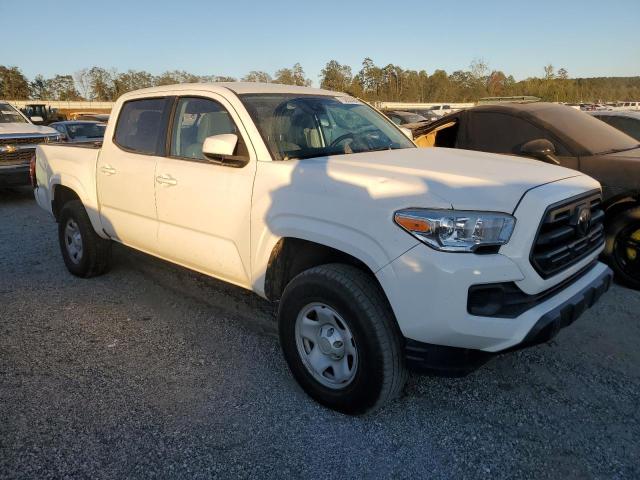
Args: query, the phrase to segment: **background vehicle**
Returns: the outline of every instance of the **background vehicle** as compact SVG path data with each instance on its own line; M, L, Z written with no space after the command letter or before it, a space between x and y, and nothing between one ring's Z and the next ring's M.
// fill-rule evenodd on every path
M638 141L602 122L595 121L590 115L566 106L546 103L492 105L480 106L449 115L435 123L413 129L414 137L420 146L439 146L531 157L581 171L593 177L602 184L604 205L606 213L607 243L605 251L605 257L621 280L633 287L640 289L640 145Z
M430 109L412 109L411 112L415 113L423 117L428 121L433 121L437 120L441 117L432 110Z
M94 121L64 121L50 124L50 127L55 129L63 135L62 140L68 143L76 143L102 141L106 127L106 124Z
M415 113L403 111L393 111L383 111L384 114L393 122L397 125L403 125L413 123L417 123L429 121L424 117Z
M621 106L619 108L623 110L640 110L640 102L636 101L632 101L628 102L622 102Z
M20 112L8 103L0 102L0 186L29 185L29 162L34 153L37 144L56 141L60 140L60 134L55 130L48 127L34 125Z
M95 121L103 123L107 123L109 119L109 114L103 113L85 113L79 112L72 114L72 120L78 120Z
M29 118L32 123L40 125L47 125L52 122L63 120L65 118L54 109L52 109L45 104L27 104L21 111Z
M637 140L640 141L640 112L634 111L600 111L591 113L594 117L602 121L623 132Z
M446 104L442 104L440 105L435 105L430 108L431 112L436 115L440 117L447 114L451 113L453 110L450 105Z
M256 292L278 303L279 340L292 374L309 395L325 405L349 414L373 410L401 392L409 368L433 368L437 358L485 359L492 353L546 341L572 322L608 288L612 273L596 259L603 246L599 184L576 171L528 160L471 152L418 149L395 124L364 103L341 93L294 86L237 82L164 86L126 94L116 102L101 148L77 145L39 147L35 161L37 203L56 217L61 254L70 273L84 278L98 275L108 270L112 240ZM460 374L464 364L448 361L444 366Z

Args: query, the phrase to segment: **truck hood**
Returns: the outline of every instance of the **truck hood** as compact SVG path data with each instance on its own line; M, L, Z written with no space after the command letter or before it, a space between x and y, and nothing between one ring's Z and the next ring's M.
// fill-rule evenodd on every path
M444 206L462 210L479 210L513 212L523 195L529 190L541 185L582 175L577 171L547 164L539 161L519 157L445 148L416 148L333 156L315 160L326 161L327 175L335 180L355 184L366 189L372 199L398 197L399 203L407 207L439 207Z
M59 133L54 129L49 127L31 124L29 123L0 123L0 135L5 136L15 135L22 136L31 134L36 135L50 135Z

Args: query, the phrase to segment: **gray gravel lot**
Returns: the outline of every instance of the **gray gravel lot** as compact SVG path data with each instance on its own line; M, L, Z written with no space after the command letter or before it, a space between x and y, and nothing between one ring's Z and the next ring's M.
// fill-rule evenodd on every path
M640 478L640 293L616 286L600 302L550 344L497 358L464 379L411 376L403 398L373 415L355 419L324 409L309 399L294 383L280 354L271 305L252 294L118 246L113 270L105 276L85 281L68 275L58 251L55 222L36 206L29 190L0 190L0 478L129 478L133 477L220 478Z

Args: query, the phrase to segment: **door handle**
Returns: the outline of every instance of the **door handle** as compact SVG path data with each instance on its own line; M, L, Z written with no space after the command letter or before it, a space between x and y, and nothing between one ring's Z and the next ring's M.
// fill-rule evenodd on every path
M100 170L105 174L108 175L112 175L116 173L118 171L110 165L103 165Z
M177 185L177 180L170 175L166 174L165 175L161 175L156 177L156 182L160 184L171 186Z

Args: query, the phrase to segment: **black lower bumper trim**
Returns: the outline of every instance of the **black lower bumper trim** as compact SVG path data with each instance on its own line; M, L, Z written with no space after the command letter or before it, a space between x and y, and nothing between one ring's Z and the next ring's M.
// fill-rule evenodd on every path
M572 324L582 313L595 304L596 301L610 288L613 278L613 272L608 268L582 290L552 310L543 315L533 327L521 343L507 350L520 349L546 342L555 337L560 330Z
M564 302L543 315L536 323L524 339L517 345L503 351L494 353L478 350L436 345L420 342L410 339L405 339L405 360L408 368L415 371L447 376L463 376L474 371L496 355L532 346L549 341L563 328L573 323L583 312L589 308L609 289L613 279L613 272L608 268L580 291Z

